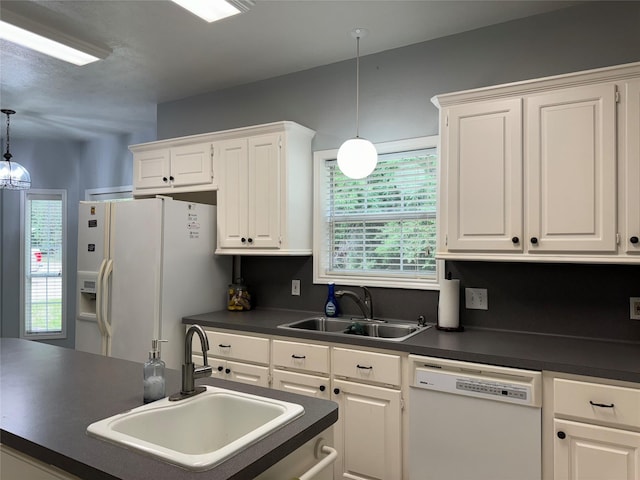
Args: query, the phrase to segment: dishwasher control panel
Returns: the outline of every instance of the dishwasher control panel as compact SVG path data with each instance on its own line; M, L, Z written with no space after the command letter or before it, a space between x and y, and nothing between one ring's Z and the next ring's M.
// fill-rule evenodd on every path
M539 407L541 403L541 373L539 372L463 362L445 359L434 359L411 355L413 379L412 387L503 402Z

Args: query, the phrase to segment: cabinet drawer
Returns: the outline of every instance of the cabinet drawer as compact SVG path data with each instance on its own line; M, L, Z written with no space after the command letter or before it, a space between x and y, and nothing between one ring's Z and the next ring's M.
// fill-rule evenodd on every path
M273 341L273 365L277 366L301 370L325 373L329 373L329 346L277 340Z
M331 394L329 377L320 376L274 369L272 373L273 383L272 385L275 389L308 396L329 400Z
M387 354L348 349L340 348L333 348L333 371L334 375L371 382L382 383L392 385L400 385L401 381L401 359L399 355Z
M554 379L554 409L556 414L562 414L593 421L604 422L636 428L640 428L640 389L622 387L561 379Z
M210 348L208 356L248 361L256 363L269 364L269 339L256 337L211 331L207 331L207 335Z

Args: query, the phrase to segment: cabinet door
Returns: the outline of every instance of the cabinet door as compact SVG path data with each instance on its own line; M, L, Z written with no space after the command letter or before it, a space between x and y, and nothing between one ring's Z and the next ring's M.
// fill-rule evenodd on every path
M335 425L335 444L339 454L335 468L336 478L369 480L378 479L396 480L402 478L401 391L338 380L334 380L333 385L334 389L332 399L339 404L339 420Z
M526 243L529 252L616 252L616 131L615 84L606 84L572 88L553 93L537 95L528 98L526 103L527 113L527 236Z
M170 153L169 149L162 149L152 151L136 153L134 156L134 166L133 170L134 184L134 189L161 188L169 186L170 168Z
M275 389L322 399L330 400L330 385L329 378L316 375L305 374L275 369L272 374L273 383L272 386Z
M170 150L170 161L171 165L170 174L170 180L172 184L177 187L181 186L207 184L211 184L213 179L212 158L212 143L204 143L173 148Z
M219 149L219 189L217 194L218 208L217 212L218 234L218 246L226 248L243 248L247 245L248 229L248 208L249 196L247 144L246 138L221 142Z
M627 253L640 254L640 79L626 83L624 95L626 102L625 129L623 149L626 162L626 170L623 177L625 184L625 197L622 201L626 222L624 236L622 240L623 248Z
M640 480L640 433L575 422L560 420L554 420L554 480L594 480L598 479L615 480Z
M447 203L446 236L447 249L451 251L496 251L517 252L522 251L522 126L521 98L498 101L490 101L452 107L447 111L448 121L445 144L447 163L444 195Z
M261 248L278 248L280 244L280 230L282 210L281 199L283 186L281 182L280 135L263 135L249 138L248 145L249 175L249 205L248 218L249 232L247 241L250 247Z

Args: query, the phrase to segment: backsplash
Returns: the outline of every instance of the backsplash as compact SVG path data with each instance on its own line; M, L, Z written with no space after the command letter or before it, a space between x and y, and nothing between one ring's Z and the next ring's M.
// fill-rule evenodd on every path
M629 296L640 296L640 267L636 265L599 265L539 263L447 262L445 270L461 281L460 325L468 326L626 341L640 342L640 321L629 319ZM295 309L321 311L326 297L327 285L312 285L312 257L242 257L242 275L251 290L257 307ZM436 322L437 314L438 292L434 291L372 288L376 316L412 321L423 314L429 322ZM464 305L464 287L488 289L488 311L466 310ZM290 295L292 279L301 279L301 297ZM352 302L341 300L341 306L346 313L356 314L358 310ZM358 292L358 287L344 287Z

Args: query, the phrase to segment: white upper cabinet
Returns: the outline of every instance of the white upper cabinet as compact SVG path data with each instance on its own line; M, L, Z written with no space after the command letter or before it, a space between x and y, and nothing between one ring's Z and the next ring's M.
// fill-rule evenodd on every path
M522 221L522 119L520 99L508 99L500 101L482 102L470 105L462 105L451 107L448 112L448 129L443 137L442 148L448 159L446 177L443 170L443 191L449 207L446 222L448 226L448 246L451 251L461 251L472 249L487 251L521 251Z
M640 70L640 63L625 65L438 96L434 100L441 110L441 152L440 225L438 241L438 257L447 259L629 263L640 262Z
M217 182L215 182L213 166L214 146L211 142L206 142L172 147L163 146L147 148L139 150L135 147L130 147L134 154L133 175L134 195L145 195L212 190L217 189Z
M217 190L217 207L218 239L216 253L234 255L310 255L312 251L312 159L311 142L316 132L295 123L285 121L130 146L134 156L134 196L167 195Z

